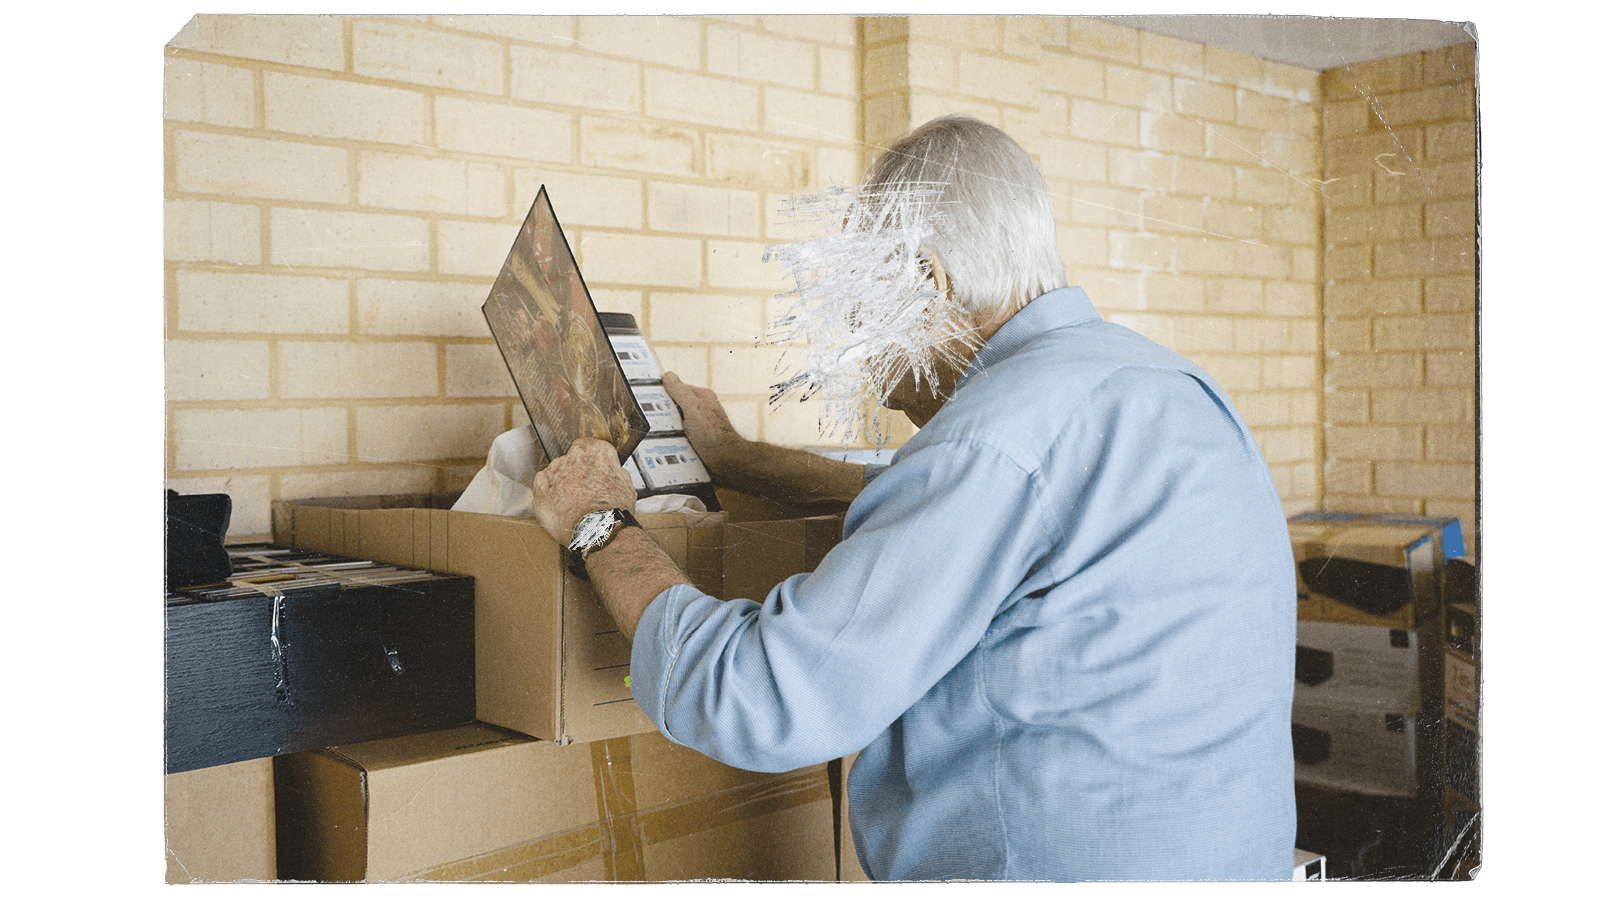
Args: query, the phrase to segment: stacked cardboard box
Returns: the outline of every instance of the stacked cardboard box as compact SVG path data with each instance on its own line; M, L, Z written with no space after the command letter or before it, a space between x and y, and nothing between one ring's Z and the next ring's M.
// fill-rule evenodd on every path
M292 880L587 881L734 879L834 881L839 877L841 780L825 765L775 776L741 772L665 740L632 699L628 683L629 647L585 581L569 572L562 550L536 521L451 511L426 496L283 502L274 507L274 535L279 544L473 576L476 596L477 725L280 757L276 765L281 876ZM743 498L725 498L723 513L640 514L640 522L700 589L715 596L760 598L787 576L812 569L839 538L840 520L833 516L805 516Z
M272 759L262 758L165 775L164 786L167 883L226 883L276 880L275 817Z
M395 882L496 882L677 881L713 879L836 881L834 819L827 765L781 774L750 773L724 766L652 733L563 747L488 725L479 724L278 757L279 871L285 880Z
M1301 749L1297 756L1297 779L1325 787L1390 796L1415 796L1437 769L1440 742L1441 674L1439 614L1439 577L1448 558L1460 555L1459 522L1412 517L1307 512L1290 520L1299 589L1299 633L1294 721L1299 727Z

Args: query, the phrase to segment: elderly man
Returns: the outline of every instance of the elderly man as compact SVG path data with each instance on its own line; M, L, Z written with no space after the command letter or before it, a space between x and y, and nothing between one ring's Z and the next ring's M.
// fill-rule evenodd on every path
M1217 383L1193 363L1099 317L1083 290L1066 286L1049 195L1031 160L1007 135L971 118L931 121L888 150L869 173L868 190L910 181L940 184L947 214L916 252L959 323L929 369L907 374L882 400L921 427L886 467L862 466L741 439L711 392L667 378L692 440L719 484L785 499L850 500L841 542L812 573L792 576L764 598L713 598L696 591L643 530L619 522L635 495L609 444L582 441L536 479L537 516L561 543L575 541L602 600L633 643L631 677L635 699L668 738L745 769L784 771L861 751L849 781L853 835L872 879L1164 880L1283 880L1291 875L1295 820L1290 725L1296 611L1292 558L1281 503L1249 431Z

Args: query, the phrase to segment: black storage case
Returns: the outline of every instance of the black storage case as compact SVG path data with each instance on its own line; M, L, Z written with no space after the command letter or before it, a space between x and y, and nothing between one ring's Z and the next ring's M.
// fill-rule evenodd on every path
M167 595L165 655L166 695L165 738L168 774L279 754L387 737L470 722L475 718L474 605L471 577L434 575L398 584L361 584L357 581L297 589L282 581L280 598L261 592L207 601L207 591L192 590Z

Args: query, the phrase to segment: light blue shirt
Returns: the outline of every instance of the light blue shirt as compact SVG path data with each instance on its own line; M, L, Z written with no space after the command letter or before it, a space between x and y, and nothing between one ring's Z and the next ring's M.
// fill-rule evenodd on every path
M1296 608L1292 553L1280 500L1251 434L1219 386L1193 363L1099 316L1081 289L1050 291L1023 308L983 348L939 413L872 477L845 517L842 540L813 573L791 576L764 599L719 601L683 585L655 597L639 624L632 652L631 683L638 703L669 738L739 768L781 772L861 751L849 779L851 825L864 868L873 879L1182 880L1289 878L1296 830L1290 733Z

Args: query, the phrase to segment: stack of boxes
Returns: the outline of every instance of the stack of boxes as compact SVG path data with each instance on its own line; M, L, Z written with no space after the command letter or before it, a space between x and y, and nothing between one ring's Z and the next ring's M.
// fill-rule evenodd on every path
M1355 876L1419 874L1433 869L1448 828L1439 813L1445 770L1444 674L1441 581L1448 564L1465 554L1458 520L1410 516L1307 512L1290 520L1299 589L1299 616L1293 725L1301 831L1299 845L1327 854L1332 871Z
M169 881L660 881L710 879L828 881L861 879L843 822L841 761L774 775L740 771L665 740L630 696L628 644L585 582L568 571L562 551L535 520L450 511L432 497L413 495L279 503L274 510L274 538L283 547L472 577L474 622L466 651L475 687L475 721L214 767L169 777ZM723 512L639 514L640 522L699 587L716 596L760 597L786 576L813 569L841 534L838 517L804 517L752 498L727 495Z

